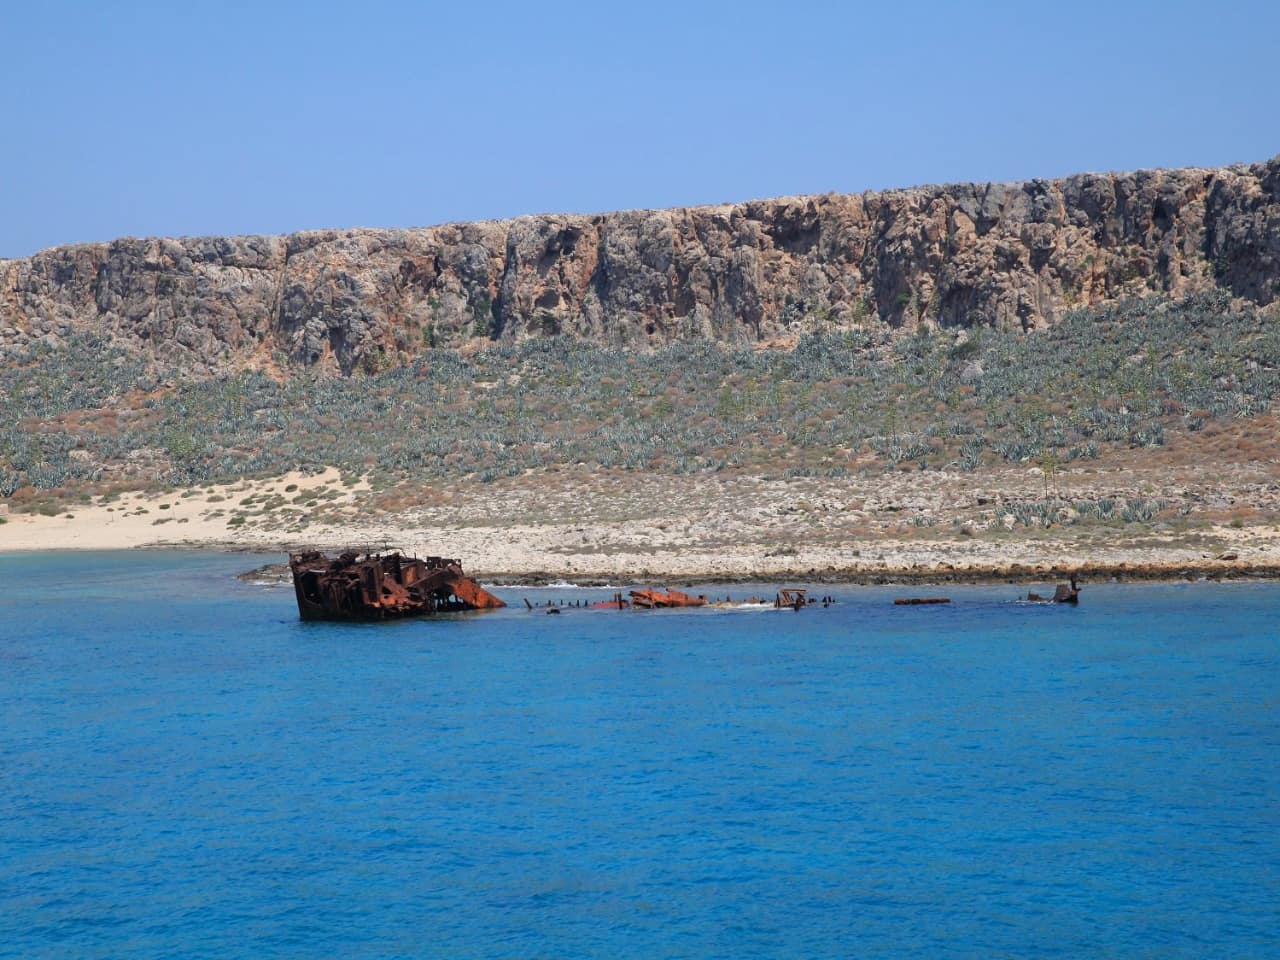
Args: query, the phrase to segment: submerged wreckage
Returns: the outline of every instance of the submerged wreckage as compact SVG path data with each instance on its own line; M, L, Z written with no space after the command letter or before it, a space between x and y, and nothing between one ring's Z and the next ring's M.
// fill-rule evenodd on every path
M407 557L398 552L383 554L348 551L332 559L320 552L309 551L290 556L290 564L300 616L305 620L374 621L428 615L437 613L500 608L506 604L463 573L459 559Z
M1061 603L1078 605L1080 590L1077 574L1073 572L1070 576L1069 584L1057 584L1053 597L1046 597L1030 591L1027 596L1027 602L1034 603Z

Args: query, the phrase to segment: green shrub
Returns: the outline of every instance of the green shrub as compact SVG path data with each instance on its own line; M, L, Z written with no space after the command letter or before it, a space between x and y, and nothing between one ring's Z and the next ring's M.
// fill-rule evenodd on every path
M905 336L874 319L866 329L806 334L791 352L763 351L699 340L675 343L642 355L563 337L497 343L474 355L436 349L405 364L342 380L304 372L280 384L260 372L197 381L154 368L105 341L80 335L36 365L0 369L0 403L13 412L0 427L0 497L27 485L48 490L124 474L133 450L161 450L165 486L196 486L336 465L348 490L365 474L381 490L406 477L489 482L556 465L583 463L603 469L697 473L746 471L795 476L839 476L848 471L849 451L872 451L882 469L904 464L980 469L986 462L1095 459L1108 446L1159 446L1171 433L1264 412L1280 392L1280 332L1252 309L1209 294L1177 303L1151 298L1070 313L1055 327L1031 334L984 329L961 339L945 331ZM70 427L59 417L79 409L115 409L124 385L148 389L171 376L175 387L150 398L138 417L120 416L111 432Z

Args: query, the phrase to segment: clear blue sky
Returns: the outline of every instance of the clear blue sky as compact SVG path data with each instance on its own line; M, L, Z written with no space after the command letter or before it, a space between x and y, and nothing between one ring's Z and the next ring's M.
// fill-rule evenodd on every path
M318 227L411 226L530 213L670 206L969 180L1005 180L1079 172L1256 161L1280 153L1280 3L1241 2L884 3L757 2L437 3L373 0L332 3L151 2L8 2L0 14L0 256L21 256L55 244L137 235L276 233Z

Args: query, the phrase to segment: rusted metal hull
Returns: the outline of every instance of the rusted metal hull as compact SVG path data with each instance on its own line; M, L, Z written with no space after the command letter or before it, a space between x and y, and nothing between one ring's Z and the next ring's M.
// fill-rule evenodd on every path
M1057 584L1053 597L1045 597L1034 592L1028 593L1027 600L1031 602L1046 603L1058 603L1078 605L1079 601L1080 588L1076 575L1072 573L1069 584Z
M808 601L807 590L795 588L784 588L779 591L775 601L775 608L790 608L797 611L802 610Z
M621 592L616 592L613 598L606 600L593 602L589 604L590 609L599 609L622 610L628 609L630 604L627 600L623 598Z
M631 602L635 608L642 609L689 607L703 606L707 602L705 596L699 596L695 597L674 589L666 591L648 589L630 590Z
M291 556L290 563L300 618L305 620L352 621L379 621L431 615L437 613L498 608L506 604L464 574L459 561L437 557L411 558L398 553L361 555L350 551L332 559L321 553L310 551Z

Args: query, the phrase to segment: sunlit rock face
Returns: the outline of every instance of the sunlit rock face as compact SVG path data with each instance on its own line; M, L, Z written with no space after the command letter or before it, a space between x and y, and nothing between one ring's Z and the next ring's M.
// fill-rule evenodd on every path
M1052 324L1071 308L1151 292L1177 297L1216 286L1263 305L1280 298L1280 156L1266 163L1223 168L1084 175L1011 184L964 184L873 193L786 198L721 206L585 215L551 215L413 229L312 231L284 236L136 239L53 248L27 258L0 262L0 358L24 354L39 342L53 348L75 330L95 331L193 374L252 366L325 369L343 373L376 369L435 346L565 335L628 347L698 337L747 344L808 330L873 323L1033 329Z

